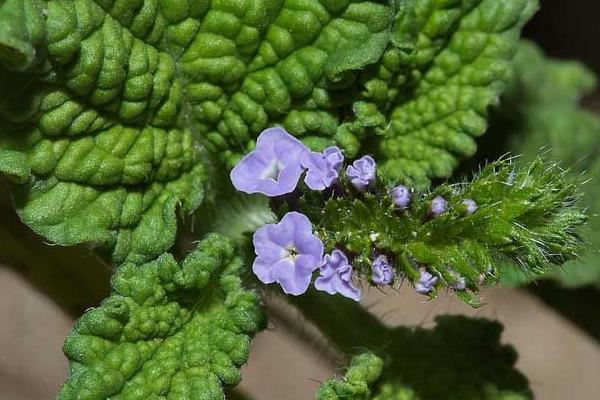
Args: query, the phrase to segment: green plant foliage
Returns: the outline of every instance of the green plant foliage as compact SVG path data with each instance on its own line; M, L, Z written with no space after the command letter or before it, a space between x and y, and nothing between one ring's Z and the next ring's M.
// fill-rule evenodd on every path
M145 265L124 263L112 278L112 294L99 307L88 310L76 324L66 341L64 351L70 361L69 377L58 398L63 399L146 399L153 398L176 399L223 399L223 385L236 385L241 377L237 368L247 360L251 335L263 326L263 319L257 296L252 292L242 288L240 277L242 264L240 258L233 256L234 248L228 240L213 234L199 243L198 248L179 264L168 253Z
M542 152L569 167L575 175L585 171L592 180L581 188L584 194L581 204L586 207L591 218L583 236L589 243L589 250L576 260L568 263L558 273L549 275L558 279L567 286L577 286L591 283L600 284L600 219L596 217L600 212L600 187L595 181L595 177L600 176L600 118L593 113L580 108L579 103L581 97L595 87L595 76L579 63L549 59L531 42L523 42L515 60L515 77L502 103L502 107L493 118L490 139L503 135L511 138L511 147L525 158L533 158L538 153ZM531 277L521 275L517 272L505 278L513 283L521 283Z
M510 0L418 1L399 2L402 11L398 16L394 41L399 46L397 67L406 72L408 90L401 92L390 113L387 132L380 144L381 155L388 161L383 165L389 177L420 188L428 186L430 178L449 177L458 164L460 157L472 156L476 149L474 138L484 133L487 127L487 108L499 102L499 97L509 80L511 72L511 61L516 51L520 29L537 8L537 2L526 0Z
M58 397L60 399L224 399L224 389L241 381L239 368L247 360L251 336L265 325L257 294L242 287L242 257L250 250L249 234L275 217L264 198L233 195L227 175L230 168L255 145L256 136L265 128L280 124L316 151L337 143L350 159L360 153L375 155L380 162L380 182L402 182L420 190L429 187L432 179L449 177L461 159L475 153L475 138L487 130L489 107L498 103L512 73L520 29L537 7L536 0L0 0L0 176L8 183L19 218L46 240L65 246L84 244L100 248L115 267L111 295L98 307L87 310L70 333L63 349L70 362L69 376ZM297 206L304 207L329 251L338 246L348 252L360 275L368 278L373 251L389 256L400 277L415 281L422 266L440 277L437 289L465 278L467 290L455 289L458 296L475 306L480 304L474 294L484 280L495 281L507 262L525 274L538 274L575 257L581 243L576 229L586 216L575 207L578 183L568 172L538 160L519 168L505 159L485 167L470 184L443 184L428 194L416 194L408 211L394 210L387 188L364 195L333 196L323 205L323 197L307 196ZM512 348L499 344L500 324L447 316L433 329L390 328L362 314L345 311L337 296L316 303L319 312L330 311L321 325L327 337L335 336L342 352L361 348L372 352L355 358L344 379L332 379L319 388L318 399L526 399L531 397L526 381L513 367L516 357ZM597 119L573 106L582 91L592 86L590 75L575 65L547 64L535 48L523 46L504 110L518 110L498 124L514 132L537 132L519 146L524 150L548 139L549 132L599 130ZM598 142L578 134L577 140L565 140L565 135L549 133L562 152L557 157L577 165L576 152ZM178 235L178 220L189 218L195 237L180 235L178 244L187 249L190 241L209 233L181 263L170 252ZM434 219L428 211L433 196L445 196L450 210ZM469 215L461 201L473 198L480 208ZM312 293L293 299L310 304ZM584 167L600 172L595 160ZM352 317L352 327L339 319Z
M174 242L177 206L186 215L202 202L207 157L202 148L229 166L253 146L256 135L267 126L281 123L316 149L337 142L352 156L363 143L389 160L385 168L391 176L424 187L430 177L448 176L460 156L471 155L475 148L471 136L483 133L485 111L504 86L519 29L535 8L533 0L408 1L404 2L289 0L285 1L74 0L3 0L0 10L0 49L1 77L0 124L1 172L17 185L14 199L22 220L47 239L67 246L91 241L109 251L113 262L147 262L167 250Z
M319 387L316 395L316 399L321 400L336 400L340 399L357 400L367 400L371 398L371 393L370 386L378 379L382 372L383 362L380 358L370 353L366 353L353 358L348 370L342 379L337 378L328 380Z
M22 220L38 233L56 243L70 245L89 242L102 246L114 263L149 261L169 249L174 242L176 231L176 208L185 215L195 209L202 200L205 177L198 146L184 109L183 79L177 71L177 59L168 51L184 33L175 34L172 23L147 11L134 15L129 11L125 14L117 8L140 11L134 2L95 3L90 0L62 1L9 0L0 3L0 18L2 29L0 36L0 62L6 66L0 69L0 145L3 154L0 169L10 180L18 184L14 189L15 204ZM132 26L148 32L150 37L137 35ZM102 6L118 14L123 21L112 18ZM157 18L154 35L150 34L154 23L148 18Z
M396 209L387 191L362 195L350 190L344 197L330 197L323 207L321 197L309 198L300 204L300 210L308 215L327 250L342 249L352 258L352 263L362 277L369 278L374 254L385 254L400 275L414 282L420 278L419 267L427 267L441 278L438 286L452 287L460 277L464 278L467 288L476 293L483 281L494 282L507 262L515 263L523 273L532 276L543 273L575 257L583 246L575 229L586 221L585 214L574 205L579 197L578 182L557 166L539 159L531 163L518 165L506 159L488 165L469 183L452 185L443 184L427 195L415 194L409 210L401 211ZM448 211L436 218L431 217L429 207L433 198L441 195L449 202ZM475 306L479 305L478 301L469 291L457 290L457 294L464 300ZM479 208L472 214L466 213L465 199L473 199Z
M499 323L483 319L473 319L457 316L445 316L436 318L437 325L432 329L418 328L403 328L387 329L387 341L376 354L366 353L353 358L345 378L328 380L318 389L316 400L435 400L440 399L459 400L523 400L532 398L526 378L514 368L516 354L513 348L500 343L502 327Z
M25 70L31 67L36 60L37 52L37 48L42 44L44 37L43 3L37 0L2 0L0 3L0 61L13 69L20 69Z

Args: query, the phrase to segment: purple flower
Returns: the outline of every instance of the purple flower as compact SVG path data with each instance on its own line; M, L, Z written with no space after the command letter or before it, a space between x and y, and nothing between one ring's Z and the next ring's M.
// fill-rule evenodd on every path
M463 277L458 277L450 286L451 288L455 290L462 291L466 289L466 279Z
M392 191L392 199L394 204L397 208L402 210L407 209L411 201L412 196L410 192L409 188L403 185L400 185L395 187Z
M322 152L327 161L330 166L338 172L341 168L344 161L344 156L341 150L336 146L332 146L327 148Z
M306 216L297 212L288 212L278 224L267 224L257 230L253 237L253 241L257 257L253 264L253 271L260 281L266 284L277 282L286 294L299 295L306 291L310 283L313 271L317 269L321 263L324 249L321 240L312 233L312 224Z
M374 261L372 265L372 280L375 284L380 285L385 285L390 284L393 280L395 274L394 270L388 262L386 255L379 255Z
M431 202L429 210L431 216L436 217L440 216L442 214L447 211L447 201L441 196L436 196Z
M375 183L376 175L376 164L373 158L369 156L365 156L353 162L353 164L348 166L346 170L346 173L352 184L358 191L364 193L368 187Z
M474 200L470 199L466 199L462 201L463 206L464 204L466 214L470 215L474 214L478 207L476 202Z
M453 290L461 291L465 290L467 286L467 282L466 278L461 276L458 272L454 271L452 268L447 266L448 270L449 276L447 279L450 288L455 289Z
M310 189L315 190L323 190L329 187L336 182L339 176L339 170L344 160L344 156L338 147L333 146L326 149L322 153L312 152L307 152L304 156L302 162L302 166L307 168L305 182Z
M289 193L295 190L303 170L301 163L303 157L309 151L307 147L280 127L265 129L258 137L255 149L244 157L232 170L230 176L232 183L237 190L247 193L261 193L271 197Z
M416 292L422 294L426 294L431 291L438 280L438 278L423 268L420 273L419 280L415 283L414 287Z
M353 269L346 256L342 251L335 249L331 254L325 255L323 262L320 268L320 275L315 281L314 285L317 290L325 291L330 294L334 294L338 293L359 302L361 294L359 289L352 285L351 278Z

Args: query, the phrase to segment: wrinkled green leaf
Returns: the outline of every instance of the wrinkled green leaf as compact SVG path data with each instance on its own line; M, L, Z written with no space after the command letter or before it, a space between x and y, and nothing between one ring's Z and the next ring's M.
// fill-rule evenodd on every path
M428 186L430 179L449 177L462 157L472 156L476 149L474 138L484 133L487 127L487 109L496 104L511 76L511 61L517 48L520 29L536 9L538 3L528 0L509 0L407 1L398 26L402 28L395 39L406 50L397 57L396 68L407 71L409 90L401 95L391 111L386 135L380 143L379 152L387 159L383 169L393 178L418 187Z
M392 177L424 185L430 177L447 176L459 155L470 155L475 148L469 135L482 133L484 110L499 93L508 72L518 30L534 8L532 1L415 1L399 2L299 0L277 1L227 1L75 0L5 0L0 16L6 22L0 42L6 48L17 49L21 62L0 53L4 65L0 87L6 95L0 102L0 148L21 154L14 165L2 165L1 171L23 186L16 190L16 203L23 220L40 234L59 244L98 243L109 251L114 262L149 260L171 247L176 224L173 203L188 214L200 204L205 183L201 146L229 167L254 144L254 137L265 127L281 123L316 149L338 142L352 157L362 145L388 160L384 167Z
M44 35L43 4L40 0L2 0L0 3L0 65L4 64L14 69L28 69L33 65L38 55L37 47L42 43Z
M173 246L177 225L177 208L183 216L194 210L202 201L206 177L200 148L185 108L184 78L178 70L180 58L175 56L173 47L184 45L177 41L190 34L176 24L198 10L185 9L170 20L161 14L170 4L127 2L94 2L90 0L63 1L7 0L0 5L1 34L0 48L13 48L22 56L19 62L0 51L0 60L6 65L0 72L0 147L2 151L1 171L17 184L13 190L16 207L22 220L39 234L58 244L92 243L102 247L114 263L149 261Z
M198 244L198 248L178 264L170 254L164 254L156 260L143 265L124 263L112 278L112 294L97 308L89 309L76 324L66 341L64 351L70 361L69 377L60 394L58 399L148 399L152 398L175 399L223 399L223 385L236 385L240 379L238 368L248 357L250 338L263 324L258 298L254 293L242 288L240 276L242 264L240 258L234 256L232 243L217 235L211 235Z

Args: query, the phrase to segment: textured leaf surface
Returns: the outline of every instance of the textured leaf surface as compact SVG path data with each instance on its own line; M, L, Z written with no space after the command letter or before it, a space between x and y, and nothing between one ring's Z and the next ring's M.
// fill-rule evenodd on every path
M36 0L3 0L0 4L0 61L15 69L27 69L34 63L37 55L36 47L43 41L44 36L43 3Z
M572 169L574 175L585 171L592 180L581 187L584 194L581 204L589 209L590 221L583 236L589 243L589 250L578 259L569 263L558 273L551 275L568 286L577 286L591 283L600 285L600 220L597 216L600 212L600 187L595 179L600 173L600 118L595 114L585 110L579 106L579 101L582 96L593 89L595 85L595 78L592 73L576 62L548 59L533 43L523 42L515 61L516 70L515 77L503 101L503 106L494 117L491 138L510 135L513 152L523 154L523 158L533 158L541 151ZM512 274L512 283L525 281L530 277Z
M22 220L44 237L63 245L92 242L108 251L113 262L143 262L154 258L172 247L176 231L176 209L187 215L202 201L205 175L198 144L184 109L183 77L179 71L175 48L184 46L178 41L189 36L177 23L186 20L187 15L199 11L181 3L175 16L165 14L171 4L167 2L113 2L84 0L66 1L9 0L0 4L2 28L0 35L0 59L6 66L0 72L0 146L3 150L0 170L12 181L19 184L14 190L15 203ZM6 56L6 49L12 49L13 58Z
M198 246L180 265L168 253L145 265L123 264L112 278L112 293L100 307L89 310L76 324L66 341L64 351L70 361L69 377L60 394L58 399L148 399L152 398L175 399L223 399L222 385L236 385L241 377L237 368L247 360L250 337L263 323L257 295L240 287L241 260L233 255L233 245L221 236L211 235L201 242Z
M470 155L475 150L471 136L484 132L486 107L494 102L506 79L519 29L534 8L533 0L478 0L389 2L312 0L260 1L90 0L5 0L0 12L3 23L0 58L5 65L0 76L0 88L5 95L0 101L0 147L12 155L0 168L12 181L24 184L15 197L23 220L48 239L66 245L84 242L98 242L112 252L112 261L146 261L164 252L171 244L176 224L173 204L181 205L184 215L201 203L204 177L200 144L229 167L254 145L255 136L268 125L281 124L316 149L337 142L352 156L363 146L389 160L385 167L392 177L424 186L430 177L448 176L459 156Z
M379 61L388 44L394 11L392 5L367 1L294 0L282 1L74 0L7 0L1 7L0 60L5 66L0 75L0 91L7 94L0 101L0 147L10 155L0 168L13 182L25 184L16 192L16 203L23 221L49 240L65 245L91 241L107 247L115 264L125 261L143 262L152 259L172 246L175 229L175 205L180 205L184 214L196 208L202 199L204 175L200 145L229 166L248 150L261 130L276 123L285 124L317 148L330 144L345 110L359 94L355 82L362 69ZM373 113L355 106L359 113Z
M390 114L388 132L380 144L380 152L387 159L384 168L391 177L418 187L428 186L430 178L448 177L456 167L461 157L472 156L476 149L474 138L484 133L487 126L487 108L496 104L510 77L512 59L516 50L520 29L536 8L536 2L527 0L466 0L462 1L406 1L406 15L403 20L402 43L409 48L408 54L398 63L399 68L407 69L411 90L400 98L399 104L394 106Z

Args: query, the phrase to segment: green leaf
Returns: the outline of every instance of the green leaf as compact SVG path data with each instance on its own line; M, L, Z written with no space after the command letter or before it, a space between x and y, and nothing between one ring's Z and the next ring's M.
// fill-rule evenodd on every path
M357 86L353 83L364 68L378 62L389 43L394 7L369 1L319 1L315 0L261 1L95 0L4 0L0 9L0 60L6 67L0 69L0 144L4 156L0 171L21 186L14 187L16 206L23 221L52 242L64 245L90 242L102 246L114 263L149 261L172 247L176 228L176 208L184 215L191 212L202 202L209 156L231 165L252 146L259 131L274 124L286 124L315 147L331 144L344 110L357 95L348 96Z
M511 62L517 47L520 29L536 9L537 3L532 0L511 0L505 1L485 0L441 1L412 1L406 3L404 12L398 22L402 29L396 39L406 50L398 56L397 68L407 70L411 90L400 97L390 113L388 127L378 149L387 162L382 166L391 178L422 188L428 186L430 178L442 178L449 177L461 158L472 156L476 151L475 138L485 132L487 125L487 111L490 106L497 104L500 96L511 76Z
M2 0L0 3L0 65L4 64L11 69L25 70L33 66L38 55L38 46L40 46L44 36L43 7L43 2L40 0Z
M41 236L61 245L89 243L102 247L113 263L149 261L166 251L173 245L177 228L177 209L184 215L191 213L202 201L206 177L201 148L189 120L183 88L185 79L178 70L180 60L173 48L189 33L179 23L200 10L187 9L169 21L168 4L157 4L129 2L94 2L90 0L36 2L32 0L7 0L0 9L1 33L0 48L15 48L22 57L20 62L0 51L0 59L18 72L0 68L0 147L2 151L1 171L17 184L13 188L15 204L22 220ZM137 14L122 10L139 10Z
M88 0L5 0L0 11L0 20L8 21L0 36L0 43L19 59L0 51L0 59L7 67L0 71L0 120L0 149L23 154L0 169L18 183L28 181L16 190L16 203L23 221L51 241L65 245L87 242L101 244L114 263L149 261L173 245L176 222L175 203L187 215L199 205L206 185L204 168L212 157L229 167L253 146L258 132L279 123L317 150L337 142L352 157L362 148L382 156L390 176L424 186L430 177L448 176L460 156L473 154L473 136L483 132L486 107L495 101L507 78L519 28L535 7L533 0L494 1L490 0L381 2L353 0L220 1Z
M30 172L26 156L22 152L0 149L0 173L4 175L8 180L19 184L23 184L27 182Z
M253 292L242 288L240 276L242 264L240 258L234 256L232 243L218 235L209 235L179 265L170 254L164 254L156 260L143 265L124 263L117 271L112 280L112 294L99 307L88 310L77 323L65 342L64 351L70 361L69 377L58 398L63 399L144 399L153 398L176 399L223 399L223 385L236 385L241 378L238 369L248 358L250 337L264 325L258 298Z

